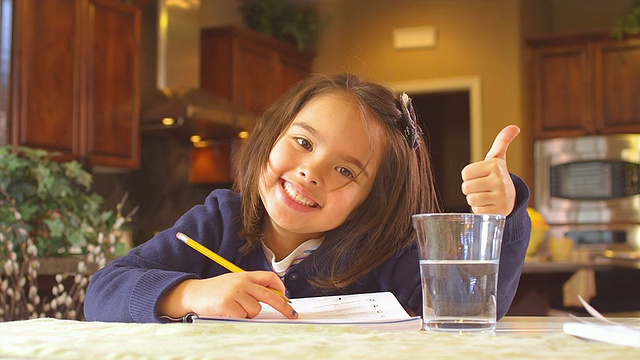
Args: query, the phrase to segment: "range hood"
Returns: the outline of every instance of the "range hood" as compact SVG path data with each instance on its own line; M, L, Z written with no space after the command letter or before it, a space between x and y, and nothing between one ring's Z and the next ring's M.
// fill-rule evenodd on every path
M203 139L229 139L237 137L240 132L252 130L257 116L224 98L200 89L200 0L157 0L157 53L156 86L161 95L152 106L142 112L141 132L170 131L186 138L196 135Z
M141 128L143 132L172 130L187 138L196 135L203 139L230 139L236 137L243 131L250 131L254 125L256 116L225 99L200 89L192 89L180 94L168 95L165 100L143 112Z

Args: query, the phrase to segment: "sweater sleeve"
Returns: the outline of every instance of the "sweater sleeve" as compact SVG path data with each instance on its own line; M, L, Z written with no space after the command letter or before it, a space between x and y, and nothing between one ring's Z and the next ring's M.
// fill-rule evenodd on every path
M157 304L164 293L177 284L187 279L200 278L218 275L225 269L217 268L206 258L175 238L176 232L182 231L215 251L221 251L222 242L232 243L237 233L228 227L229 220L225 220L224 213L238 213L232 210L226 210L222 199L214 192L207 199L204 205L195 206L181 217L173 226L133 249L126 255L111 262L92 276L85 299L84 310L86 319L92 321L121 322L159 322L163 320L156 315Z
M515 295L523 267L527 248L529 243L531 228L531 222L526 209L528 205L530 193L529 189L524 181L514 175L511 175L513 181L516 188L516 206L510 215L506 219L500 258L498 280L497 313L498 319L502 318L508 310Z

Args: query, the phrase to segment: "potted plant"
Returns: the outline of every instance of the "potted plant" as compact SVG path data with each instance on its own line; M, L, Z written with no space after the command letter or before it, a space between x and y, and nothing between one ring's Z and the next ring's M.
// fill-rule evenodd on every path
M124 229L137 209L123 216L122 209L126 200L126 194L114 210L102 211L103 199L99 194L91 192L92 176L77 161L59 162L54 160L58 154L39 149L2 147L0 151L0 289L4 295L0 299L0 319L5 321L46 316L75 319L81 317L85 291L91 274L105 265L109 258L121 255L127 251L126 246L121 240ZM57 257L75 257L76 271L53 274L54 282L44 289L38 284L38 274L43 260Z
M294 6L287 0L243 0L238 8L243 18L245 24L248 28L272 37L294 43L300 52L309 52L314 50L321 30L324 25L324 21L312 7Z
M613 38L621 40L627 35L636 34L640 34L640 0L636 0L626 16L625 16L618 21L616 27L612 30L611 35Z

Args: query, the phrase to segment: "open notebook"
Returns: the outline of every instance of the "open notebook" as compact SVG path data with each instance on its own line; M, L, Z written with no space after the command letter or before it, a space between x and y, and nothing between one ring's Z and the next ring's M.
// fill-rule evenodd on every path
M371 329L390 330L419 330L423 327L421 317L410 317L392 293L386 292L361 294L329 296L308 298L291 299L291 305L299 314L298 319L288 319L266 304L262 304L263 308L259 315L252 319L227 317L203 317L192 315L187 317L185 321L195 323L221 322L259 322L297 324L316 324L353 325Z

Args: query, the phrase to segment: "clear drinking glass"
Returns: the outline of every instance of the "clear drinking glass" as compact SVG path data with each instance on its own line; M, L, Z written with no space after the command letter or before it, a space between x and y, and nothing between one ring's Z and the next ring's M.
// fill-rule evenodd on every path
M491 331L495 329L497 283L500 251L505 220L504 216L496 215L461 213L440 213L436 214L418 214L411 217L417 233L419 249L423 297L423 318L425 330L450 332Z

